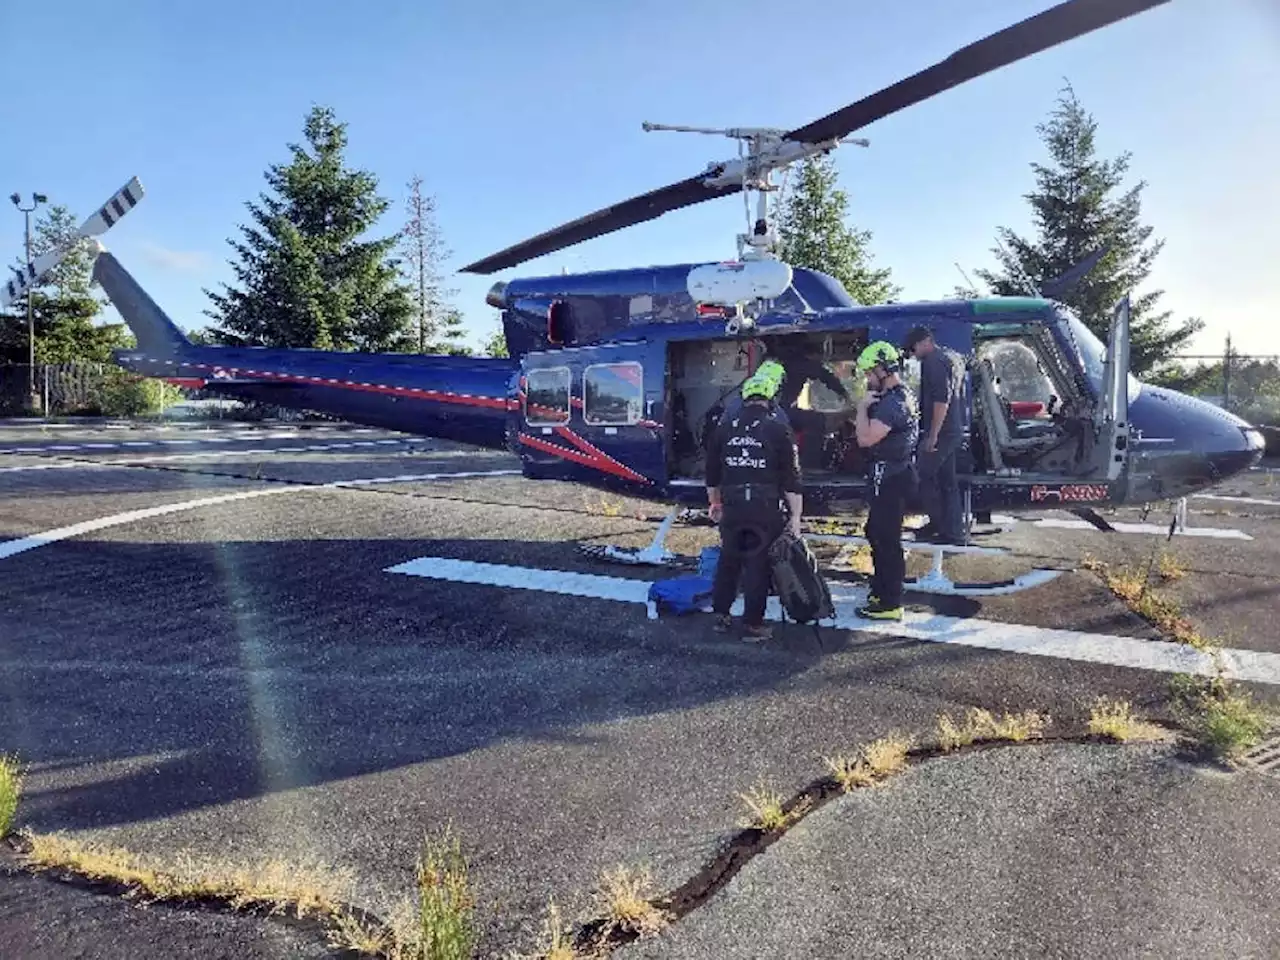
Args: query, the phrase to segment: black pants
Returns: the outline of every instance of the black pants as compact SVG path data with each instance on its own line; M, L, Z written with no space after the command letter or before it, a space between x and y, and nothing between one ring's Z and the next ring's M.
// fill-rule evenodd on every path
M930 526L936 531L957 542L963 539L963 512L957 479L956 463L960 442L959 438L952 440L940 439L937 449L931 453L925 452L922 445L918 455L920 482L920 499L924 512L930 517Z
M907 502L914 486L914 477L910 470L886 478L878 484L872 479L872 493L865 530L872 556L871 593L882 607L893 608L901 605L906 570L904 553L901 543L904 516Z
M750 504L734 505L726 504L720 525L721 551L714 578L712 604L715 614L728 614L737 595L740 579L744 596L744 625L755 626L762 624L771 582L771 573L768 549L785 528L785 519L782 511L776 507Z

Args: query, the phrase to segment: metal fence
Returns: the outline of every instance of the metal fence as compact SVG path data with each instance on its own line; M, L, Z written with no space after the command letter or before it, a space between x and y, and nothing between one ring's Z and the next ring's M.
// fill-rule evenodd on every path
M1187 388L1196 395L1258 425L1280 425L1280 354L1272 355L1242 354L1233 350L1229 336L1224 352L1218 355L1200 354L1179 355L1174 358L1192 381Z
M11 416L30 412L31 407L29 398L32 386L41 410L46 416L65 416L96 413L102 388L113 370L118 374L119 368L113 364L82 362L63 364L38 364L33 368L25 364L0 366L0 415Z

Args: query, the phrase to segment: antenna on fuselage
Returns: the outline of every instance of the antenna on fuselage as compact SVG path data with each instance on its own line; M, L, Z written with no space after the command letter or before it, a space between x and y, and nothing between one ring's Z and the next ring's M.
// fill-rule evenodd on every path
M779 189L771 180L772 172L813 155L825 154L844 142L869 148L870 142L867 138L835 138L817 142L809 142L784 139L788 131L776 128L708 128L643 122L642 129L647 132L662 131L694 133L723 136L739 141L739 158L734 161L708 164L707 171L715 175L706 182L712 187L741 182L747 217L747 233L737 235L738 258L743 261L752 260L776 259L777 236L768 216L768 194ZM756 192L756 211L753 219L748 191Z
M1012 265L1019 281L1024 284L1024 294L1038 298L1042 297L1041 291L1026 273L1019 260L1011 255L1005 248L998 237L996 243L998 247Z

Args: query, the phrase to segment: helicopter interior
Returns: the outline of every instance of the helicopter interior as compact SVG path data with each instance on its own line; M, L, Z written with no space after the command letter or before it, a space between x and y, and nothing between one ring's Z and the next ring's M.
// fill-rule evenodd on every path
M731 339L670 343L669 352L668 409L672 410L668 457L674 479L701 479L705 474L705 451L711 430L748 375L767 356L779 356L791 377L797 360L813 365L817 362L837 378L847 392L848 399L815 378L804 384L788 413L797 434L805 476L810 479L864 474L859 451L849 440L852 435L852 418L858 397L865 390L864 378L856 373L856 359L869 340L867 327L833 333L793 334L749 340Z
M1064 353L1046 323L1036 322L974 325L973 350L967 359L970 384L967 441L958 465L960 472L974 476L1056 477L1087 474L1093 468L1093 398L1078 363ZM787 362L798 355L821 363L845 388L847 399L816 378L805 383L789 412L797 433L805 479L835 482L865 477L865 455L853 439L853 414L866 383L856 370L856 357L869 341L869 329L861 328L837 333L785 335L784 358ZM713 426L748 374L764 357L778 353L779 337L678 342L670 344L667 406L672 412L668 456L674 479L699 480L704 476L706 444ZM919 397L919 362L909 360L902 377Z
M1075 475L1087 472L1092 466L1093 398L1084 385L1082 372L1068 359L1043 322L1021 324L978 325L973 328L974 348L969 364L972 397L970 435L973 474L1022 475Z

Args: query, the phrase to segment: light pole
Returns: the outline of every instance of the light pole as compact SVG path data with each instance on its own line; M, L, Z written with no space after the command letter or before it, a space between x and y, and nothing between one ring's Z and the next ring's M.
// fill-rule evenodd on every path
M33 286L27 289L27 319L29 343L29 399L34 408L38 404L35 383L35 339L32 296ZM24 215L26 265L32 264L31 247L30 214L41 204L48 201L47 195L33 192L31 207L22 207L20 194L15 192L10 197L11 201Z

